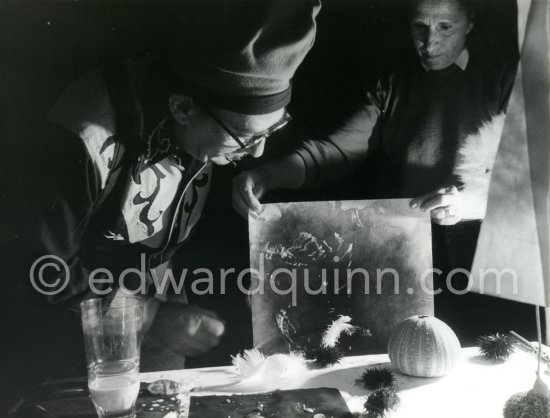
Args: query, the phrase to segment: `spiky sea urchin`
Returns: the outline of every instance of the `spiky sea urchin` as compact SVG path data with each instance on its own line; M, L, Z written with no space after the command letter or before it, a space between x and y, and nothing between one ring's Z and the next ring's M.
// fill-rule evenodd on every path
M497 333L479 337L477 340L480 352L484 358L497 362L505 361L514 351L515 347L513 338L507 334Z
M547 418L549 411L548 401L543 395L532 391L514 394L506 403L503 412L504 418L521 418L525 417L534 418Z
M388 386L393 386L395 378L393 372L387 367L375 367L370 369L366 369L361 376L356 382L363 385L367 389L371 390L375 390L381 387Z
M322 367L327 367L336 364L340 362L344 355L342 351L336 347L320 347L314 354L314 360L316 365Z
M385 386L377 389L368 397L364 405L368 417L380 417L384 416L386 412L396 409L400 402L400 400L394 386Z

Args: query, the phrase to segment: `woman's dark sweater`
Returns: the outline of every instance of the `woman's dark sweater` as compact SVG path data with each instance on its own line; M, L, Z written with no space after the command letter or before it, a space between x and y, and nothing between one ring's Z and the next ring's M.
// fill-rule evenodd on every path
M514 72L514 66L488 64L482 60L471 57L464 71L456 63L440 71L426 71L417 63L408 66L379 81L376 90L367 94L365 103L353 112L347 120L324 140L306 141L297 152L303 159L306 165L306 186L321 186L335 181L352 172L366 156L372 154L369 162L376 168L368 171L375 174L374 182L385 197L397 198L418 196L457 182L453 174L456 163L458 149L466 137L477 132L481 125L504 110L512 87Z

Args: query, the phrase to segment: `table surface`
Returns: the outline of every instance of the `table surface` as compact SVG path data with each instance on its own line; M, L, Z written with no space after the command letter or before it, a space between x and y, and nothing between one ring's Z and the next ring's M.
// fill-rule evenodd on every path
M530 390L533 386L536 375L537 362L535 357L519 349L506 362L495 364L483 359L476 348L463 348L460 362L448 375L438 378L415 378L396 372L396 385L401 401L400 407L390 415L394 418L405 417L442 418L463 417L483 418L502 417L502 412L505 402L513 394ZM218 394L223 395L239 393L249 393L281 389L290 389L324 387L336 387L341 391L352 412L360 412L367 396L372 392L354 384L367 366L384 365L391 367L388 356L385 354L345 357L342 363L325 369L309 370L305 373L289 380L274 382L243 380L235 373L235 369L231 366L146 373L142 373L142 381L149 382L159 379L169 379L177 381L189 388L195 387L194 396ZM550 375L544 372L543 379L550 385Z

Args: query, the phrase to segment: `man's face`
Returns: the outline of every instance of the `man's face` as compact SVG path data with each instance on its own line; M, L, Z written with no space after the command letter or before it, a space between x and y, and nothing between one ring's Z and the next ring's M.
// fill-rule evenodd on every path
M264 153L265 139L261 134L269 131L273 126L277 126L285 114L284 109L263 115L249 115L237 113L218 108L197 105L196 110L191 118L186 135L185 146L186 151L201 161L208 161L218 165L224 165L237 161L246 155L250 155L256 158Z
M210 124L214 123L214 126L210 126L209 131L213 131L215 142L207 159L217 165L225 165L229 163L235 163L247 155L257 158L263 154L266 140L271 133L271 131L278 130L280 126L284 126L283 118L285 114L284 109L281 109L272 113L264 115L248 115L231 112L222 109L206 108L202 108L210 118Z
M203 140L201 156L203 161L209 161L218 165L225 165L239 160L247 155L257 158L264 153L265 142L266 138L261 133L269 131L271 127L278 124L284 114L284 108L265 115L247 115L216 108L203 109L204 123L202 127L207 131L206 136ZM200 125L196 127L200 129Z
M424 67L430 70L441 70L453 64L465 47L466 37L473 25L468 16L466 11L462 8L457 0L420 0L412 12L410 23L411 33L416 51Z

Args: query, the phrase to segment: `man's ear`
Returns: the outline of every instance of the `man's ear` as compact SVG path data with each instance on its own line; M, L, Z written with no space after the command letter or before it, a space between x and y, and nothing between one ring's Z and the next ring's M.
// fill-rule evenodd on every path
M190 116L192 115L195 109L195 102L193 98L189 96L181 94L174 94L169 97L169 104L170 110L173 116L177 123L184 125L189 123Z

